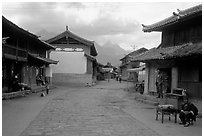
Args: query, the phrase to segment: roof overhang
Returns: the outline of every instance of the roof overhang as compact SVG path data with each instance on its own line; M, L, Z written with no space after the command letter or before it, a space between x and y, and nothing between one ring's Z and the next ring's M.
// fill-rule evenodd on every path
M147 49L143 47L143 48L138 49L132 52L131 52L120 59L120 61L121 61L126 58L130 58L130 59L135 56L139 55L149 50Z
M151 25L143 25L142 23L143 29L144 32L161 31L166 28L173 25L178 23L181 22L194 18L200 16L202 17L202 5L199 5L192 7L185 10L178 10L178 13L173 12L173 15L165 19Z
M127 69L127 72L137 72L142 71L146 68L142 66L142 67L137 68Z
M51 59L47 58L41 57L37 54L34 54L28 53L28 55L36 60L37 60L46 64L56 64L60 61L55 61Z
M191 43L187 43L182 45L169 47L163 48L155 48L151 49L140 56L134 58L132 61L138 61L143 62L155 60L160 60L177 59L181 58L190 57L196 55L202 55L202 43L194 43L196 44Z
M92 56L85 53L84 56L88 58L90 60L94 62L97 61L95 57Z
M94 44L94 41L91 41L83 38L73 33L69 30L67 30L58 35L54 37L47 40L46 42L51 44L52 43L64 37L69 37L73 38L86 46L89 46L91 50L90 53L92 56L97 56L97 52Z
M56 48L56 47L42 40L40 40L43 45L49 49L55 50Z
M101 69L105 72L113 72L113 68L103 68Z
M36 37L36 35L29 32L21 28L10 21L3 16L2 17L2 26L6 28L10 28L8 29L11 30L12 34L11 32L12 36L14 34L18 35L22 37L28 38L34 42L40 45L45 47L45 48L49 50L50 49L55 49L55 47L39 39L37 35Z

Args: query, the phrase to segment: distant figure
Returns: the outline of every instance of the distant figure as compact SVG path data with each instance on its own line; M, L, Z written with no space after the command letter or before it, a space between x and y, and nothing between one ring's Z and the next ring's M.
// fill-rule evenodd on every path
M49 94L49 84L46 80L46 93Z
M189 102L188 98L186 98L185 97L184 102L181 106L181 110L179 114L179 117L181 121L181 123L178 123L184 125L184 127L187 127L191 124L193 124L193 121L196 121L196 117L198 114L198 110L197 108L193 103Z
M116 81L120 80L119 79L118 73L116 76Z
M110 82L111 75L109 71L107 75L108 82Z
M120 75L119 75L119 80L120 84L122 80L122 76Z
M36 77L36 81L37 85L45 85L45 83L42 78L42 75L39 75Z
M157 98L163 98L162 87L162 75L160 71L161 70L157 70L156 84L156 87L158 95Z

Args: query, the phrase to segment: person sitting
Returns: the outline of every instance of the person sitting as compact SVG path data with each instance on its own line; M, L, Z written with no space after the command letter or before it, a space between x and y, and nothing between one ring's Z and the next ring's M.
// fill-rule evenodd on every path
M38 75L36 78L36 81L37 85L45 85L45 82L43 80L42 75Z
M191 124L193 124L193 121L196 121L196 117L198 114L198 110L196 106L187 99L189 98L184 98L184 102L181 106L181 110L179 114L179 117L181 121L181 123L178 123L184 125L184 127L187 127Z

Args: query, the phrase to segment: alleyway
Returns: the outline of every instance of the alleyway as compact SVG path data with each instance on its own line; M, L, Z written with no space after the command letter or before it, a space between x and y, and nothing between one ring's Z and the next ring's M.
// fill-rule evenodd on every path
M23 98L3 101L2 106L2 122L2 135L21 135L25 136L36 135L68 136L72 135L77 136L85 136L89 135L102 136L117 136L121 135L125 136L129 135L133 136L137 135L141 136L146 135L201 135L202 130L201 125L202 120L198 120L195 125L187 128L166 120L164 124L155 120L155 107L139 103L132 98L130 93L124 90L129 84L125 82L119 83L113 80L109 82L105 81L100 82L96 86L90 87L81 87L77 88L71 87L68 88L60 86L50 92L50 94L45 97L40 97L39 94L33 94Z

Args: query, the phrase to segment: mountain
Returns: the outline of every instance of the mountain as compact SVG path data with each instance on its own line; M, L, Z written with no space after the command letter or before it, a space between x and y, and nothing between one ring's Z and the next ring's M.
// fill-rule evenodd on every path
M106 49L110 49L108 50L114 52L115 55L127 54L125 53L128 53L117 44L114 44L109 41L105 43L102 47ZM113 54L113 53L112 52L112 54Z
M109 62L113 65L115 66L119 66L121 64L120 59L129 53L123 49L118 45L117 44L113 44L110 42L108 42L106 43L102 46L101 46L97 43L95 43L95 46L98 53L97 57L96 57L98 62L105 65L106 65L108 61Z
M42 30L35 34L41 37L39 38L42 40L47 40L57 35L56 33L52 32L48 32L48 31L44 29Z
M104 65L106 65L108 61L109 62L114 66L119 66L121 64L120 59L129 53L130 52L126 51L119 46L118 44L114 44L109 41L107 42L103 45L102 46L95 42L95 46L98 53L97 57L96 57L98 62ZM39 38L42 40L47 40L57 35L56 33L52 32L48 32L48 31L44 29L35 34L42 37Z

